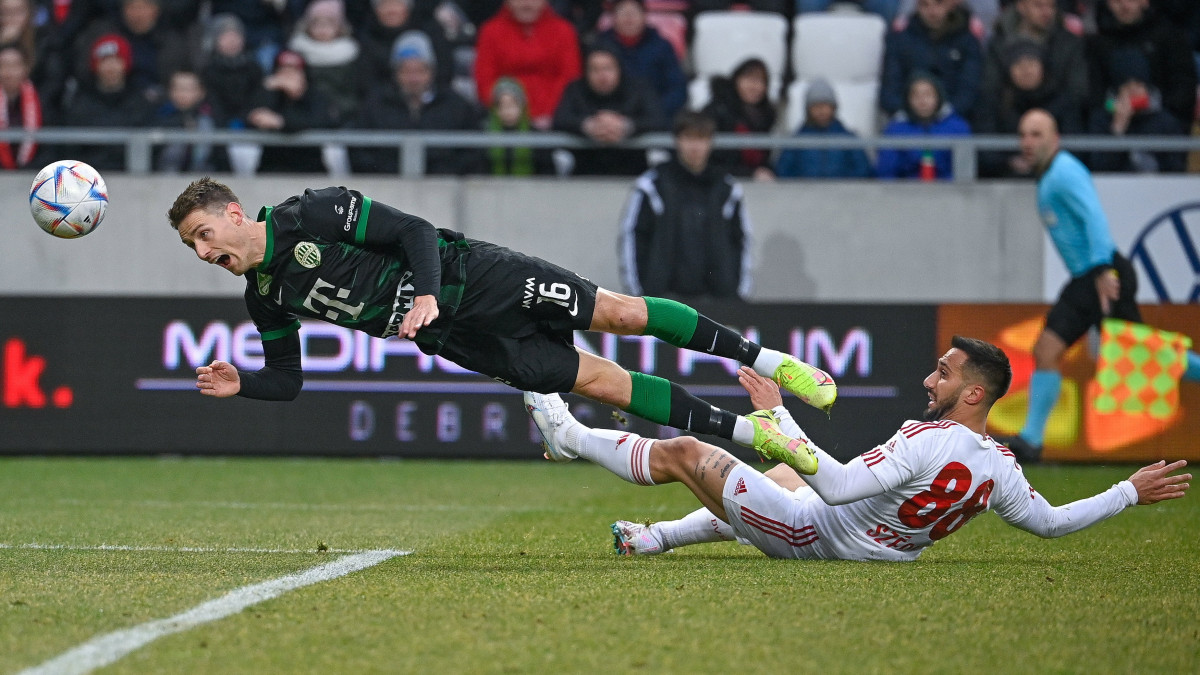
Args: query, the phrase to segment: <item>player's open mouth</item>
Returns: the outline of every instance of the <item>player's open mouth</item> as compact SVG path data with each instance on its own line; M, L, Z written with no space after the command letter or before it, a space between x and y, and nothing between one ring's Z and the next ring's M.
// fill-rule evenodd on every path
M216 258L214 262L218 265L222 267L227 267L231 260L229 254L222 254Z

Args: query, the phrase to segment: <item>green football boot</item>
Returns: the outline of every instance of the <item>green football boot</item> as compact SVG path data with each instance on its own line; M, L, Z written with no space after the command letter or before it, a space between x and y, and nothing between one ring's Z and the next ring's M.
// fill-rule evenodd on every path
M764 462L770 460L784 463L804 475L816 474L818 467L818 459L813 450L802 440L789 437L780 430L777 419L771 410L760 410L746 416L754 426L753 448Z
M837 395L837 386L832 377L824 371L790 356L785 355L783 362L777 367L772 377L775 382L807 404L828 413L836 401Z

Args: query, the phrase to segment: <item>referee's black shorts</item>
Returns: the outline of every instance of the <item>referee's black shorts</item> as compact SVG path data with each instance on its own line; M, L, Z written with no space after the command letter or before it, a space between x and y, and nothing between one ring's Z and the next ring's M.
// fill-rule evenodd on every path
M1105 316L1101 310L1100 300L1096 290L1094 274L1086 274L1070 281L1065 285L1056 302L1047 315L1046 327L1060 337L1068 346L1073 344L1093 326L1098 326ZM1113 257L1112 266L1118 273L1120 284L1120 296L1111 306L1109 317L1138 322L1142 321L1140 311L1135 300L1138 285L1136 273L1131 263L1117 252Z
M486 242L471 240L464 294L445 344L440 354L460 365L520 389L546 393L571 391L575 384L579 367L579 357L573 346L573 330L588 330L595 308L598 285L575 273L541 259Z

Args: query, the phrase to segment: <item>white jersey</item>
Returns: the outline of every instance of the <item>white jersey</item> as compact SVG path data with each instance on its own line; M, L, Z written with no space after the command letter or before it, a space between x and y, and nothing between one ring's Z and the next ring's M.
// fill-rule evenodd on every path
M838 557L864 557L903 560L915 559L924 548L956 531L972 518L994 506L1009 510L1017 507L1019 500L1030 501L1032 491L1012 453L986 436L981 436L954 421L919 422L910 420L903 425L890 440L859 457L885 490L882 494L846 504L831 507L820 502L812 514L829 529L835 546L843 549Z
M986 435L979 435L955 421L907 421L890 440L844 465L818 450L821 465L816 475L805 478L811 485L790 493L746 466L730 474L723 497L730 524L738 534L772 556L783 557L905 561L916 559L923 549L958 530L974 517L992 508L1007 523L1045 537L1062 536L1109 517L1138 501L1135 488L1126 480L1101 494L1060 507L1051 507L1029 484L1011 452Z

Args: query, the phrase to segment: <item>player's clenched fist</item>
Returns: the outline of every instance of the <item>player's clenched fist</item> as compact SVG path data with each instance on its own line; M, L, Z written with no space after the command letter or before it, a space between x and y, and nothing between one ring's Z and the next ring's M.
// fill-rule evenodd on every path
M237 369L231 364L223 361L215 360L210 365L198 367L196 371L197 376L196 386L202 394L219 397L228 397L237 394L240 389L240 379Z

